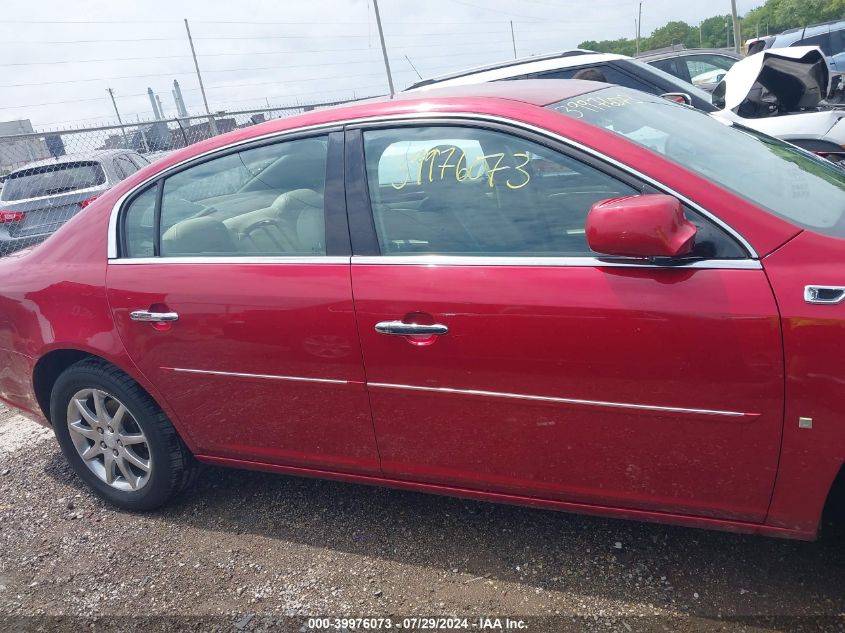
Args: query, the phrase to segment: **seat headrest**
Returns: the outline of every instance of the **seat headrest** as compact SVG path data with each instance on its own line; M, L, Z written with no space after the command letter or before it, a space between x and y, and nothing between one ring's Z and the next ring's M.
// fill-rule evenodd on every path
M322 208L309 207L300 212L296 222L297 238L302 251L314 254L325 254L325 228L324 213Z
M212 253L236 253L236 248L229 232L221 221L208 217L200 217L187 219L176 224L166 231L162 237L161 245L162 255L202 255Z
M280 215L295 214L306 209L319 208L322 212L323 206L323 196L311 189L297 189L282 194L277 197L270 206L273 211Z

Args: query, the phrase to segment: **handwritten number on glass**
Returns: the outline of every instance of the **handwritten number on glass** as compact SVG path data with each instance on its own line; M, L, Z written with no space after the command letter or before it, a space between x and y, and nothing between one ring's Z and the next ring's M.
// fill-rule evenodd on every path
M444 150L432 149L418 156L419 160L415 183L420 186L424 181L433 182L454 177L457 182L477 181L486 176L489 188L496 186L497 173L509 170L516 171L518 176L505 178L504 185L510 189L519 189L530 183L531 175L525 168L530 160L529 152L518 152L510 155L519 162L515 166L503 165L506 154L501 152L481 155L470 162L465 152L452 147ZM405 179L401 182L390 183L394 189L401 190L411 182L410 163L415 161L409 161Z

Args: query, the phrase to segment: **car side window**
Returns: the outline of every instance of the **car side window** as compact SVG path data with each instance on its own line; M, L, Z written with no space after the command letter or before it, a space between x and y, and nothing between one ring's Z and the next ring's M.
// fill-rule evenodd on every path
M164 257L183 256L205 257L224 256L310 256L326 254L323 193L325 186L327 136L266 145L219 156L189 167L164 179L157 235L150 235L159 240L159 254ZM128 209L124 227L127 246L131 243L129 232L136 202ZM128 247L127 256L137 256L137 248Z
M590 207L599 200L638 193L636 189L584 163L534 142L500 132L466 127L404 127L395 129L366 131L364 135L367 174L377 236L382 254L395 256L413 253L464 255L525 256L593 256L585 238L585 220Z
M829 56L835 53L831 44L831 37L829 32L825 32L810 36L792 44L792 46L817 46L822 50L824 54Z
M124 256L133 258L154 257L154 225L157 185L154 184L132 199L123 214Z
M571 79L579 71L589 68L593 68L601 72L606 78L608 83L626 87L651 93L655 93L657 88L616 68L607 64L596 64L594 65L584 66L573 68L565 68L543 73L536 73L524 78L563 79Z
M691 79L686 65L681 62L678 58L669 58L667 59L657 60L649 62L648 63L653 66L683 80L688 81Z
M113 162L117 171L121 178L125 178L139 170L132 161L131 162L127 156L117 156Z
M692 83L698 86L718 83L727 73L736 61L729 58L717 55L691 55L684 58L685 63Z

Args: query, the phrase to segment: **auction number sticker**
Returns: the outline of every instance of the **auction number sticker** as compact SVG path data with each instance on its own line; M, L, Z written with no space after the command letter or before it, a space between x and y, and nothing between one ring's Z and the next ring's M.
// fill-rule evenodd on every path
M555 109L562 109L567 113L571 114L577 118L583 117L583 111L596 112L600 112L622 107L643 102L630 95L609 95L601 97L596 96L573 99L558 105Z

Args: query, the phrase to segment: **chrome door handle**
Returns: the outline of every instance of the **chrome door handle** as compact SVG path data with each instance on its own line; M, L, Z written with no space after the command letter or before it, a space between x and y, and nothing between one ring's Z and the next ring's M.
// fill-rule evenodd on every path
M375 331L382 334L407 336L412 335L444 335L448 333L448 326L441 324L421 324L405 323L401 321L383 321L375 324Z
M812 304L826 304L831 305L841 303L845 297L845 287L837 286L828 286L806 285L804 291L804 298L807 303Z
M178 320L179 316L177 312L153 312L146 310L135 310L130 313L130 319L134 321L143 322L173 322Z

